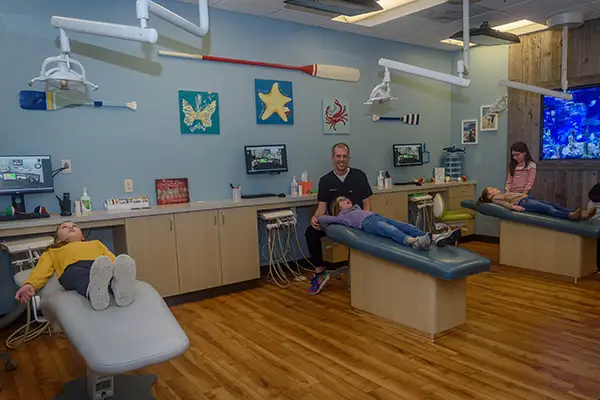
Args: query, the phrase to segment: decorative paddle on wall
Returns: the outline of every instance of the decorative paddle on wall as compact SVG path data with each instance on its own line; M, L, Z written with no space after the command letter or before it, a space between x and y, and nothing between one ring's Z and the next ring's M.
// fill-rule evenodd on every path
M301 71L312 76L327 79L355 82L360 79L360 70L355 68L340 66L321 64L315 64L303 66L295 66L236 59L177 52L164 51L160 50L157 54L165 56L192 59L231 63L267 67Z
M79 106L106 107L110 107L127 108L135 111L137 108L137 103L134 101L124 104L114 104L101 101L77 101L53 92L36 91L28 90L24 90L19 92L19 101L21 109L30 110L41 110L54 111L63 108L67 108Z
M420 121L420 114L409 114L399 117L382 117L384 116L373 115L372 118L374 122L381 121L399 121L409 125L419 125Z

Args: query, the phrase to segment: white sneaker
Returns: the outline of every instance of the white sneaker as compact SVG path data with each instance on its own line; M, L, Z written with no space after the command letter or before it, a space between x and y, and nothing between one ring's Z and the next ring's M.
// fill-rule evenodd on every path
M113 264L111 259L105 256L101 256L94 261L90 269L89 283L87 290L87 296L91 303L92 308L97 311L104 310L110 305L109 285L113 275Z
M430 234L427 234L422 236L416 237L414 242L413 243L412 247L416 249L420 249L427 250L430 248L431 244L431 239L429 235Z
M114 278L111 284L114 297L117 305L122 307L130 305L133 302L134 298L136 279L136 268L135 261L129 256L124 254L116 257L114 265Z

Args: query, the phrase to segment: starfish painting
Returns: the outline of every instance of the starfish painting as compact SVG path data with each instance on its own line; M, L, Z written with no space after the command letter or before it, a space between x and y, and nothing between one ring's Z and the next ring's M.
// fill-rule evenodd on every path
M256 79L256 88L257 124L293 124L293 103L292 86L291 82L262 80Z

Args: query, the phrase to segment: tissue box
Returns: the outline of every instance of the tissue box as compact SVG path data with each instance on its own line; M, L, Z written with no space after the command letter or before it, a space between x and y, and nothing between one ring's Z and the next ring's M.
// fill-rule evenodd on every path
M304 195L308 194L308 192L312 190L312 182L310 181L300 181L299 184L300 185L302 186L302 193L299 193L299 195Z

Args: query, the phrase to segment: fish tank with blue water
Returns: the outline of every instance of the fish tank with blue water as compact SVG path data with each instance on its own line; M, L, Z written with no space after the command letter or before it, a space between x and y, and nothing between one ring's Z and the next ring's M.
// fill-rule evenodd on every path
M567 90L573 95L573 99L569 101L551 97L543 96L542 101L542 143L541 160L571 159L600 159L600 85L580 87Z

